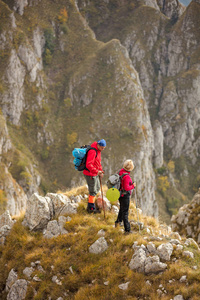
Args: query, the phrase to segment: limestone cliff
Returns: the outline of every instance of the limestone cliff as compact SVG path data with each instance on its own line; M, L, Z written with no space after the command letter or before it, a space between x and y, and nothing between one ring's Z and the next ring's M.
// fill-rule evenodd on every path
M81 12L95 32L98 39L105 42L113 38L118 38L127 49L134 66L138 72L148 106L154 131L154 166L161 172L160 168L166 169L164 175L174 177L177 181L173 181L173 187L191 198L193 190L197 190L199 154L199 79L200 56L199 51L200 40L199 21L200 5L199 1L192 1L187 8L176 1L145 1L137 2L128 1L118 2L108 1L103 4L94 0L89 2L77 1ZM168 161L173 161L175 165L175 172L170 175L167 169ZM164 196L166 203L172 195L169 191ZM178 192L174 191L175 198L171 198L174 202Z
M146 102L138 75L134 68L126 49L119 41L114 39L105 43L99 42L79 12L78 7L70 1L55 1L49 5L48 1L13 1L5 2L1 1L1 13L6 20L1 27L0 44L3 62L2 66L1 93L0 103L2 112L7 122L10 134L10 138L16 148L15 158L9 168L11 174L23 188L27 195L39 189L45 191L76 185L83 182L83 176L75 171L72 163L73 159L71 153L73 147L89 143L103 137L107 140L107 147L102 156L102 163L106 174L105 179L120 168L127 157L134 160L136 167L133 179L137 182L138 199L144 212L151 215L158 216L158 210L155 198L155 177L152 165L152 159L154 147L154 137ZM23 153L23 169L21 165L21 153ZM33 175L36 169L39 174ZM8 164L12 161L8 157ZM155 9L159 7L154 3ZM35 178L32 183L31 178Z

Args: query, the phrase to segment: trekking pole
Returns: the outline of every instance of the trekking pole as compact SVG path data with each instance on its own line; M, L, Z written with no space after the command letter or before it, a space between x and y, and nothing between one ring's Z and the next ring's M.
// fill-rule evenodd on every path
M104 203L103 196L102 183L100 175L99 176L100 183L101 191L102 201L102 205L104 213L104 220L105 218L105 210Z
M139 232L140 234L140 226L139 217L138 210L137 201L136 190L136 186L134 190L135 190L135 196L136 208L137 216L138 222Z

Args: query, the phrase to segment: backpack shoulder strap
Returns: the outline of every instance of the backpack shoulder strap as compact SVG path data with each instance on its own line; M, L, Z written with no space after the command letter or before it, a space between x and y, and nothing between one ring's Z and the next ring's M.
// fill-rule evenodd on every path
M87 152L90 150L95 150L96 154L96 158L97 156L97 149L93 147L89 147L88 151Z
M96 154L95 159L97 156L97 149L93 147L89 146L86 152L86 157L88 153L89 151L90 150L95 150Z
M120 177L122 180L124 176L129 175L129 173L122 173L124 174L120 175Z

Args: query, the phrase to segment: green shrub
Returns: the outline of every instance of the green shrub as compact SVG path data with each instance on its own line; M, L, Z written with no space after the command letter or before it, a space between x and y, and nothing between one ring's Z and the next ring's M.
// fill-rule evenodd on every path
M167 197L166 205L167 209L168 213L169 211L170 216L171 216L177 213L178 209L181 205L181 200L173 197L174 198L171 198Z
M45 41L45 49L43 54L43 58L44 62L46 65L51 64L54 51L55 47L55 38L53 30L54 29L48 28L44 31Z
M72 105L71 100L68 96L68 98L64 99L64 103L67 108L71 107Z
M166 167L163 166L161 167L156 170L158 174L163 175L166 173Z
M166 176L162 176L158 177L157 187L159 191L163 193L169 188L170 184L168 180L168 177Z
M49 156L49 147L47 147L47 148L42 150L41 155L42 160L47 160Z

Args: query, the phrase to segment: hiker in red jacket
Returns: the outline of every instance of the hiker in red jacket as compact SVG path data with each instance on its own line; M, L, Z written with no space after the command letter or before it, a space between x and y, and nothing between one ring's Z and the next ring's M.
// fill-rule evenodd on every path
M99 175L102 179L104 173L101 164L101 151L105 150L106 144L106 140L102 139L97 142L91 143L91 147L96 149L97 150L91 149L89 150L87 156L86 164L86 168L83 172L83 173L88 185L89 194L87 211L90 213L95 213L100 212L96 209L95 204L95 197L98 192L99 192L100 188L100 184Z
M130 226L130 224L128 220L128 214L130 202L130 198L131 192L135 187L135 185L132 181L131 176L130 178L130 173L134 168L133 161L131 160L126 160L124 163L123 168L120 170L119 175L125 174L121 180L120 195L119 201L120 203L120 207L117 219L115 222L115 227L117 227L123 220L125 233L131 233Z

